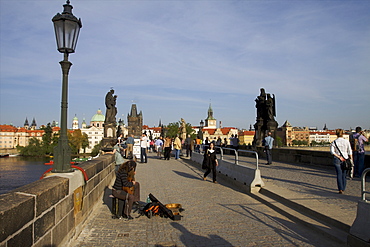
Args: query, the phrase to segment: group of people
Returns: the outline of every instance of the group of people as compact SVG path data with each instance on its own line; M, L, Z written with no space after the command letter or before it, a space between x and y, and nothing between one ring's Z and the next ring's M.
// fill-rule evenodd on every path
M340 194L344 193L346 186L346 177L348 172L342 164L346 159L350 159L354 161L354 176L360 177L364 169L364 155L365 157L364 143L369 140L363 135L361 127L356 127L356 133L352 134L349 141L343 138L344 133L343 129L336 129L337 139L330 144L330 153L334 156L333 163L337 176L337 182L338 190ZM121 153L122 147L118 144L121 142L117 139L112 152L107 152L115 155L116 167L116 179L112 189L113 196L125 201L125 206L122 215L122 217L128 220L132 219L130 213L134 204L138 202L140 198L140 184L133 179L136 172L136 162L131 155L126 163ZM198 144L188 136L182 143L178 136L172 140L170 137L163 138L161 137L154 141L154 146L157 153L157 157L161 158L162 152L164 153L164 159L169 161L172 148L175 150L175 158L179 160L180 151L183 145L188 150L189 146L195 147ZM202 166L205 171L202 180L206 180L208 175L212 173L212 179L213 183L217 183L217 171L218 161L216 155L216 142L212 141L205 147ZM267 135L264 139L264 143L267 160L267 164L272 164L272 159L271 150L273 146L274 139L269 131ZM147 147L147 139L146 134L143 134L140 140L141 150L141 162L146 163L147 159L146 153ZM130 144L129 137L126 141L126 150L132 150L128 145ZM125 190L125 188L132 188L131 191ZM191 156L191 150L186 154Z
M159 137L158 139L153 140L153 148L157 154L158 159L162 159L162 153L163 155L164 160L170 160L171 155L171 151L174 150L175 152L175 159L179 159L180 157L180 151L182 147L182 143L178 136L177 137L173 139L167 136L166 138ZM143 163L147 163L147 154L148 140L145 133L143 133L141 138L140 139L141 153L140 151L141 162Z

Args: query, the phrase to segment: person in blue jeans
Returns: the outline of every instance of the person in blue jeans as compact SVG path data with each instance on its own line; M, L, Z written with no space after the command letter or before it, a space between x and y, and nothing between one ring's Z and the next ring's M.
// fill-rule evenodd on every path
M336 170L337 178L337 183L339 194L343 194L346 188L346 178L347 170L343 170L341 165L346 159L350 158L353 160L352 154L352 150L349 141L344 139L343 137L343 133L344 133L343 129L336 129L336 134L338 138L330 144L330 151L333 156L334 156L333 163Z
M146 152L148 144L148 140L146 135L147 134L143 133L141 138L140 139L140 143L141 151L140 155L141 159L141 163L147 163L147 154Z
M272 163L272 153L271 151L273 147L274 138L271 135L273 134L270 132L268 132L268 136L266 137L265 137L264 141L266 156L267 160L267 164L265 165L271 165Z
M355 177L359 177L362 175L364 168L364 161L365 155L364 142L367 142L368 140L362 133L362 128L360 127L356 127L356 133L353 134L350 139L352 140L352 148L354 160L354 169L355 167L354 173Z

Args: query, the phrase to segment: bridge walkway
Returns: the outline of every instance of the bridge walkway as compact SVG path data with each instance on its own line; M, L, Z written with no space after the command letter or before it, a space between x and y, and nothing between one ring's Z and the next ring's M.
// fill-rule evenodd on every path
M92 212L90 217L85 224L81 233L77 238L71 240L70 246L338 246L338 242L325 237L303 224L267 205L270 204L280 205L268 199L263 199L263 195L248 194L235 187L226 179L220 176L218 185L213 183L209 177L206 182L202 180L203 172L199 166L186 158L167 161L156 158L155 154L149 154L148 164L138 164L136 180L140 182L141 188L141 201L145 201L150 192L163 203L180 203L185 210L181 213L183 217L180 221L173 221L167 218L154 217L150 219L144 216L138 217L131 221L127 221L111 218L111 207L110 190L106 189L100 205ZM342 195L336 194L335 171L319 167L307 167L281 163L275 163L270 166L264 165L260 166L262 177L267 185L265 191L269 193L278 193L280 187L284 197L293 194L296 200L312 201L316 200L330 206L326 208L328 212L332 206L344 207L341 211L349 211L348 221L353 221L356 209L356 202L359 198L359 181L354 180L349 182L347 192ZM134 217L139 216L133 212Z

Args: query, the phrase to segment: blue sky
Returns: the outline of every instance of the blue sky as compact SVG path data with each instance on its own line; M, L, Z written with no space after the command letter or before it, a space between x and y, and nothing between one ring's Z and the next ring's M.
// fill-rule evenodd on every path
M211 101L215 117L223 126L245 128L255 123L256 113L254 101L261 88L276 96L277 120L280 127L287 119L293 126L305 126L322 128L326 124L330 129L357 127L370 128L370 1L296 1L292 0L286 1L167 1L71 0L74 15L82 19L82 27L75 53L68 57L73 64L69 76L68 123L70 128L73 116L89 121L99 108L105 112L104 97L112 86L117 94L118 119L124 117L125 123L133 101L144 114L144 125L157 126L160 118L164 124L178 121L182 118L193 125L199 125L200 120L206 118L208 107ZM26 116L30 122L34 117L39 126L60 118L61 85L62 77L59 61L63 60L63 55L57 51L53 26L51 19L57 13L62 12L65 1L0 0L0 124L12 124L22 127Z

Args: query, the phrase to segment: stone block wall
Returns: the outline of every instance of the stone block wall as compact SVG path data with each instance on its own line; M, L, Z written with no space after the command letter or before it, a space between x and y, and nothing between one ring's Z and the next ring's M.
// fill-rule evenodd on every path
M113 155L105 155L96 159L82 163L78 165L86 171L89 180L80 188L76 189L74 193L69 193L69 179L56 176L42 179L2 195L0 195L0 247L20 246L24 247L29 246L62 246L67 244L69 240L81 232L83 222L86 220L92 210L102 197L105 189L114 179L114 172L115 164ZM76 193L76 191L80 191L83 193Z

